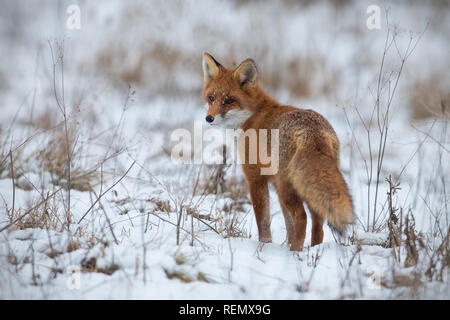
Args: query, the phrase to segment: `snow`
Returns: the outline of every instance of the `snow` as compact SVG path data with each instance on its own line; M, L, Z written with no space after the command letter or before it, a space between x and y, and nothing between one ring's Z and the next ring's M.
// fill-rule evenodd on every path
M386 34L385 29L370 31L365 27L367 0L337 7L324 1L308 6L278 7L273 4L200 1L173 2L115 1L79 2L83 16L81 30L64 29L66 1L35 4L11 1L5 8L0 24L2 64L0 68L1 139L0 192L0 230L66 183L45 170L40 153L47 150L59 127L50 131L26 123L42 115L53 116L55 125L63 119L54 98L49 42L57 53L55 39L64 39L64 84L69 116L78 132L74 168L94 169L93 191L70 190L71 225L65 224L68 193L64 189L47 202L48 220L39 227L24 228L14 225L0 233L0 299L356 299L449 298L448 267L444 269L444 281L426 278L425 272L448 227L449 137L445 118L410 121L409 100L410 86L415 80L432 75L434 71L447 68L449 20L440 21L449 13L426 5L390 4L390 21L406 31L399 34L398 47L403 53L408 43L410 30L416 35L423 31L428 20L432 22L405 66L393 104L386 150L380 178L377 205L380 214L376 230L367 230L368 209L373 210L376 176L369 184L367 169L371 152L376 166L378 130L374 121L370 135L373 150L368 147L368 136L354 106L367 124L373 108L379 67ZM272 243L260 245L254 214L248 196L238 198L228 193L202 193L204 185L214 173L210 166L181 164L171 160L170 151L175 142L170 140L170 133L179 128L194 129L194 122L205 118L202 96L201 56L206 50L226 65L254 56L261 74L277 71L282 80L287 65L281 62L303 57L325 57L323 69L331 68L339 74L330 92L324 94L318 89L331 75L317 68L311 76L312 96L300 98L286 88L268 92L281 102L314 109L324 115L334 127L341 142L341 169L350 187L358 220L344 239L336 239L327 225L323 244L312 247L309 215L304 251L289 252L283 217L275 190L270 189ZM392 248L388 248L386 179L390 174L401 183L392 205L414 214L417 232L421 234L428 250L421 249L418 265L405 267L406 251L402 248L399 262L395 261ZM233 164L226 172L225 181L236 180L236 187L245 184L240 167ZM143 75L129 88L122 76L137 66ZM399 285L395 277L402 275L412 278L419 273L421 286ZM398 53L393 48L387 60L386 74L399 66ZM8 152L14 149L15 189L11 178ZM159 44L165 58L150 56L140 65L141 56L157 50ZM97 197L120 179L132 165L130 172L92 207ZM101 55L112 55L111 65L101 67ZM238 236L228 237L232 222L237 221ZM15 32L9 13L21 21ZM15 217L9 216L14 205Z

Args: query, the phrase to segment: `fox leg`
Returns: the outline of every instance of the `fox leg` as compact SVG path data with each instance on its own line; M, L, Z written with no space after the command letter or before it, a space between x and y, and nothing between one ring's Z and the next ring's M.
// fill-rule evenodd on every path
M287 237L289 245L292 245L295 239L295 227L293 218L290 212L280 198L280 204L284 218L286 227L287 235Z
M323 235L324 237L323 226L324 220L317 214L311 211L312 224L311 245L312 246L314 246L323 242Z
M307 221L307 216L302 202L300 200L295 207L291 207L290 212L294 215L295 235L293 243L291 245L291 251L302 251L305 238Z
M251 179L248 184L257 224L259 235L259 241L265 243L272 242L270 227L270 213L269 196L268 185L267 181L263 180L255 181L251 182L250 183Z
M288 236L288 240L290 244L290 249L293 251L302 251L306 233L307 217L306 212L304 208L302 199L297 194L294 189L285 183L281 182L277 186L278 193L285 220Z

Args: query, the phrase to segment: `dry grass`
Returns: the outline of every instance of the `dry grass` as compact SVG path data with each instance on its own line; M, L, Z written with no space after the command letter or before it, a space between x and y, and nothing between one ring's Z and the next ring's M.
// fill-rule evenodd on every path
M410 105L412 112L412 118L417 119L424 119L432 117L437 118L443 117L449 119L450 117L450 87L448 83L446 85L447 74L440 72L431 75L430 79L418 80L414 83L410 89Z
M327 61L326 57L318 55L300 57L286 61L282 61L282 64L277 66L269 66L269 69L261 73L261 80L264 86L271 89L272 92L279 90L288 90L290 94L298 98L311 98L327 96L333 93L336 89L340 79L340 75L339 71L332 68Z
M282 6L289 8L299 7L305 7L310 6L316 4L320 1L314 0L282 0L281 2L280 0ZM339 8L346 5L350 4L355 0L320 0L324 2L331 2L332 4L335 8ZM254 0L235 0L236 5L250 5L248 4L258 3L258 1Z
M164 269L164 271L168 279L174 280L178 280L184 283L190 283L194 281L206 282L207 283L211 282L208 278L204 273L200 272L197 273L197 277L195 278L183 272L179 271L169 271L168 269Z
M77 165L77 159L81 159L84 154L84 150L78 143L78 132L75 124L73 121L68 129L69 134L67 140L64 130L58 130L53 132L53 136L44 148L37 152L36 157L37 161L41 164L41 168L45 171L51 173L53 184L68 189L69 172L67 158L67 150L69 150L73 156L72 161L72 166L70 174L70 188L80 191L92 191L93 186L99 183L99 177L97 172L90 172Z
M118 48L111 53L111 46L104 50L99 56L97 65L100 71L116 85L121 86L125 83L145 87L146 94L183 95L190 95L199 96L203 88L201 78L187 91L180 87L175 88L173 81L176 74L181 72L199 76L201 72L199 65L201 57L180 51L162 42L156 42L153 47L140 50L140 56L137 63L129 64L123 64L124 57L122 48ZM313 56L297 57L291 60L282 60L275 66L263 55L254 53L253 58L261 69L260 77L264 88L272 92L279 90L288 90L294 97L309 98L332 94L339 82L339 71L332 68L327 62L327 57L315 55ZM237 64L231 55L220 54L216 57L221 61L234 61L230 64L225 63L227 67L235 67ZM184 66L182 71L180 65ZM155 77L159 81L154 81Z
M93 68L107 79L116 87L122 87L124 83L143 88L146 95L150 97L157 95L180 96L184 97L191 96L200 97L203 86L201 64L201 52L180 48L178 44L159 36L158 32L150 29L146 34L141 34L131 42L130 36L137 25L143 24L155 15L152 8L145 6L131 6L125 9L119 25L120 32L115 33L114 39L106 43L94 58ZM227 43L227 50L222 52L211 52L225 67L235 67L241 62L235 60L239 57L245 58L250 57L255 60L260 71L261 82L268 91L274 93L280 90L287 90L295 97L317 97L333 94L340 82L340 71L332 66L327 55L315 51L310 54L296 55L283 57L274 51L275 47L272 42L264 38L256 45L252 42L238 40L226 30L222 30L199 22L193 24L192 28L196 39L202 39L201 46L209 45L209 50L213 50L217 45L217 39ZM280 23L266 24L256 19L252 22L259 31L249 30L248 38L278 29L282 32L283 27ZM183 5L174 5L171 9L177 11L180 15L184 14ZM178 23L169 19L160 22L168 28L171 23ZM178 79L188 77L198 80L187 83ZM268 53L278 54L279 58L275 60ZM129 46L133 46L133 54L130 54ZM335 1L339 5L348 1ZM178 13L172 12L174 16ZM128 23L132 20L133 24Z
M199 217L204 220L212 221L215 231L225 238L236 237L248 237L248 233L245 228L246 216L246 212L245 205L251 205L245 180L240 180L235 176L227 173L232 167L226 164L211 165L204 168L203 175L201 175L196 183L196 192L193 194L202 197L209 195L215 195L219 198L224 199L229 199L232 201L226 201L222 207L218 208L216 213L212 215L201 215L193 211L194 216Z
M2 177L5 171L6 172L8 170L7 157L8 154L7 153L6 148L5 150L6 144L5 137L2 126L0 124L0 135L1 139L0 144L0 177Z
M65 213L60 212L62 199L57 196L50 198L41 205L35 206L40 201L35 201L29 206L31 210L28 214L21 218L22 215L29 210L21 208L13 211L8 209L8 216L10 221L16 229L22 230L30 228L35 228L49 230L55 230L61 232L66 228L66 218Z
M231 166L224 164L219 164L217 165L210 165L205 167L197 186L195 195L199 195L203 196L212 194L232 199L241 209L243 204L251 204L251 203L248 197L248 191L246 181L239 179L233 174L229 173Z
M114 39L114 44L110 44L99 53L96 62L96 67L100 73L104 74L111 80L114 85L122 86L125 83L140 86L145 86L149 91L158 90L158 94L172 94L174 89L170 82L170 75L174 74L176 66L181 64L186 65L188 69L192 64L195 58L172 47L162 41L156 41L149 47L145 44L140 44L143 46L139 52L139 57L134 63L122 63L128 59L127 49ZM153 81L158 74L158 81Z
M81 267L80 271L83 272L89 272L102 273L107 275L111 275L115 272L120 268L118 265L113 263L106 267L98 267L97 263L97 259L96 257L92 257L88 259L84 258L81 262Z
M154 204L154 208L152 212L163 212L168 213L173 212L173 209L171 205L169 200L164 200L152 197L148 201Z
M197 95L201 89L200 56L180 51L163 39L135 49L140 55L136 64L126 64L129 48L118 39L102 51L97 59L98 70L109 77L148 88L148 94L186 94L171 83L173 75L182 70L199 76L198 86L194 85L189 92ZM403 287L418 291L423 285L424 279L444 281L450 265L449 233L439 241L437 248L429 246L415 228L414 217L412 211L394 206L397 187L390 178L390 189L386 225L389 231L389 239L382 246L391 248L397 265L413 269L410 274L393 274L392 280L384 280L384 286L392 288ZM187 195L193 188L192 196L203 198L208 195L215 195L219 199L231 199L215 212L201 214L196 204L177 203L155 197L145 200L153 205L151 213L180 214L180 221L187 221L187 217L202 221L224 238L237 237L248 237L246 226L246 207L251 206L245 181L231 174L230 166L225 164L202 167L198 181L187 187ZM73 119L69 118L67 131L57 127L55 113L50 110L39 115L31 125L49 131L47 142L34 156L40 161L42 171L49 172L53 178L53 184L67 190L73 189L90 192L100 199L92 190L99 181L99 172L84 169L80 163L86 152L78 142L79 131ZM252 57L261 65L261 81L270 91L285 90L298 97L313 97L331 94L340 78L339 72L327 64L327 58L319 55L298 57L294 59L280 59L280 64L274 65L263 52ZM9 219L16 229L38 228L48 230L64 231L71 220L70 213L64 206L65 200L61 192L37 207L35 201L27 207L34 209L19 219L27 210L20 208L8 211ZM415 118L448 116L449 90L440 86L439 78L446 75L434 76L432 81L418 82L413 86L411 102ZM52 259L66 252L71 252L81 249L90 249L101 242L105 247L110 244L100 235L92 234L87 245L83 246L79 238L73 237L61 251L51 249L47 254ZM12 175L10 161L0 162L0 176L7 173L10 178L15 178L14 186L32 191L32 186L25 184L19 178L23 175L21 149L14 153L16 174ZM119 269L118 265L112 264L106 267L99 267L95 256L81 261L81 272L98 272L110 275ZM165 270L167 277L187 283L198 281L211 282L205 274L190 275L180 271ZM216 57L231 67L236 53L250 49L241 43L233 44L225 56ZM8 160L8 149L4 133L0 127L1 144L0 149L0 158ZM116 205L127 209L136 199L126 197L114 201ZM311 279L298 285L298 292L308 292ZM175 257L176 266L188 264L186 257L180 254ZM307 260L308 266L316 268L320 255ZM20 266L17 256L9 255L8 261L11 265ZM67 150L71 152L72 167L69 174ZM192 223L192 244L196 241L194 228ZM87 237L86 232L76 231L77 236ZM189 234L185 225L176 228ZM63 273L62 269L54 268L54 273ZM380 163L380 177L385 173ZM425 275L420 268L427 264ZM249 211L249 218L253 219L253 212ZM93 224L87 223L84 228L89 228ZM301 5L309 5L309 1L304 1ZM206 30L201 30L200 35L206 34ZM342 2L335 0L337 6ZM224 36L217 33L216 38ZM296 5L293 1L284 1ZM359 239L352 239L355 244ZM99 201L98 206L104 209Z
M442 239L442 241L438 247L432 254L429 263L429 265L425 273L426 276L429 281L436 280L442 282L447 280L450 266L450 226L447 231L447 235Z
M421 233L416 230L415 218L411 209L407 210L402 207L398 208L393 206L394 200L401 189L399 184L393 184L390 176L386 181L389 183L389 190L387 194L387 199L389 214L387 225L389 233L387 247L392 249L392 255L394 263L391 270L392 276L390 279L383 279L381 285L389 289L400 288L407 288L406 294L415 298L420 297L419 289L423 288L425 280L431 281L436 280L441 282L446 281L446 277L450 263L450 228L448 228L447 233L441 235L440 244L436 245L432 239ZM396 266L401 266L405 268L406 273L398 273Z
M34 119L31 119L31 122L26 124L34 127L45 130L51 130L57 126L58 122L58 120L54 111L52 107L48 107L42 112L38 113Z

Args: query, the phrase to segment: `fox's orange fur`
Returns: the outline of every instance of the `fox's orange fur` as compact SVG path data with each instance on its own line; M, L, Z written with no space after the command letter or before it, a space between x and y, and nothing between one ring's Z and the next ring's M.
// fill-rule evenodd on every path
M286 223L288 240L292 250L302 250L305 237L307 217L303 204L306 203L310 209L312 221L312 245L320 244L323 240L323 222L327 219L330 226L340 233L344 232L347 225L353 223L353 206L348 187L339 170L339 142L335 132L327 120L316 111L300 109L290 106L281 105L262 90L259 85L257 68L253 60L248 59L235 69L225 68L206 52L203 57L203 65L205 86L204 97L209 106L207 121L213 124L217 123L244 129L268 129L268 142L270 143L270 129L279 129L279 171L272 175L261 175L260 169L264 166L259 161L255 164L242 164L256 217L260 242L271 242L268 182L274 182Z

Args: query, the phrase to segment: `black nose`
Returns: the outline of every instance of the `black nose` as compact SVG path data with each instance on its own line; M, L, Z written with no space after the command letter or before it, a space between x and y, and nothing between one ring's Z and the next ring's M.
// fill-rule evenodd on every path
M206 118L206 120L208 123L212 123L214 121L214 117L210 115L209 114Z

